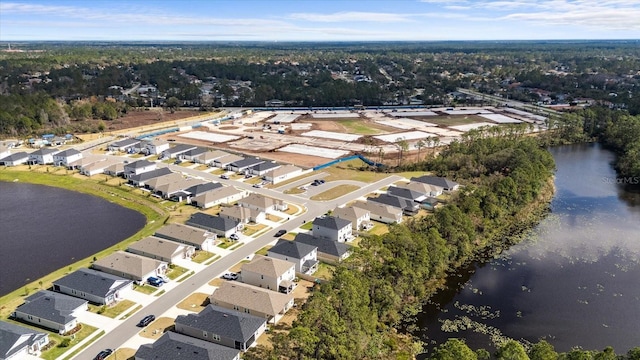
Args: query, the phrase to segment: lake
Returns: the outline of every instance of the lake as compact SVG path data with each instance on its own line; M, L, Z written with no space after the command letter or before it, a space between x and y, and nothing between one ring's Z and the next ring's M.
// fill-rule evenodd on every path
M53 187L13 182L0 182L0 254L2 258L0 270L0 297L43 276L118 243L139 231L147 223L144 215L97 197Z
M612 345L619 355L640 344L640 194L638 187L630 188L623 183L636 182L640 179L617 179L611 163L615 158L613 153L603 149L597 144L582 144L551 148L557 167L555 183L556 193L551 204L551 213L520 243L512 247L495 259L472 264L449 277L446 289L437 294L418 317L419 335L428 348L451 337L464 338L472 348L494 349L493 345L506 337L535 343L543 338L553 344L557 351L568 351L577 346L587 349L601 349Z

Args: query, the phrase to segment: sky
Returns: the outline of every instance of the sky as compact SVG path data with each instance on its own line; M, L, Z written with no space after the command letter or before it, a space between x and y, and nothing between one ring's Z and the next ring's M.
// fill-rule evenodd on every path
M0 3L0 41L50 40L65 41L336 41L416 41L469 40L553 40L576 39L640 39L640 0L364 0L161 0L5 1Z

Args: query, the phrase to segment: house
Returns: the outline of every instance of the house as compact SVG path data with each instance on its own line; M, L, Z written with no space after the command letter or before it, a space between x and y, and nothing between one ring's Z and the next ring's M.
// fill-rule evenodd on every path
M163 167L161 168L155 169L137 174L131 174L127 177L130 184L136 186L140 187L144 187L150 180L166 176L173 173L168 167Z
M72 167L71 164L82 158L83 154L79 151L75 149L71 148L54 154L53 158L53 162L55 166L59 166Z
M252 315L229 309L220 306L208 305L197 314L180 315L176 317L175 324L175 331L181 334L187 335L198 339L226 346L238 350L245 351L254 344L258 337L264 333L267 327L265 318Z
M166 199L170 198L176 201L182 201L183 198L187 198L190 194L186 193L184 190L193 186L203 183L203 180L199 179L192 178L189 178L167 183L157 186L154 190L155 193L161 196Z
M295 275L295 264L291 262L275 258L256 255L251 262L243 264L241 268L242 282L252 285L271 290L286 293L293 291Z
M245 159L241 156L240 156L233 154L228 154L228 155L218 158L214 160L214 166L222 169L226 169L228 165L234 162L241 161L239 160Z
M118 251L96 261L92 265L93 269L101 271L135 281L142 284L148 278L164 274L167 269L167 263L162 261L156 260L122 251Z
M133 175L137 175L157 169L157 163L146 160L139 160L131 163L126 163L124 166L124 177L127 178L131 177Z
M46 347L49 343L49 338L47 333L36 331L29 328L10 323L4 321L0 321L0 360L8 360L13 359L17 360L26 358L30 355L35 358L41 354L42 349Z
M104 173L108 175L115 176L123 176L124 174L124 164L120 162L111 165L105 168Z
M370 216L370 212L364 209L352 206L348 206L339 208L341 207L336 208L332 211L332 215L338 218L344 219L350 221L352 226L352 229L356 231L371 227Z
M197 250L202 250L211 252L215 248L217 236L216 235L205 230L179 224L168 224L157 230L154 236L161 238L192 246Z
M196 162L193 160L203 154L208 152L208 149L201 147L196 147L194 148L189 150L179 155L179 158L188 161Z
M88 302L71 296L46 290L42 290L24 299L25 303L17 307L12 315L15 318L37 326L42 327L56 331L60 334L64 334L74 329L78 325L77 316L79 313L88 309Z
M230 155L229 153L219 150L215 150L213 151L208 151L197 156L192 159L193 162L206 165L213 166L215 160L221 158L225 156Z
M262 176L268 173L269 172L281 167L282 165L279 164L274 162L264 162L262 163L254 166L249 169L249 173L253 175Z
M53 164L54 160L53 155L59 151L57 149L47 148L42 148L29 154L28 164L39 165Z
M442 188L444 191L449 192L455 191L459 188L459 184L453 181L447 179L443 177L429 176L424 176L416 177L412 177L410 180L413 182L418 182L436 186Z
M326 263L335 264L347 258L351 253L350 246L343 243L324 238L319 238L306 233L297 233L294 242L298 242L309 245L316 246L317 248L317 259ZM243 280L244 278L244 272L243 274Z
M265 181L268 181L274 184L280 183L289 179L294 178L302 174L302 169L296 166L292 165L284 165L284 166L274 169L266 173L263 177Z
M194 197L215 189L221 188L224 186L220 183L214 182L207 182L203 183L200 183L185 189L184 192L190 194L190 196Z
M9 147L4 145L0 145L0 159L4 158L10 155L11 153L10 149Z
M230 219L198 212L194 214L186 221L186 225L189 225L209 231L221 237L229 238L231 234L235 233L240 230L240 223Z
M134 360L182 359L187 360L240 360L240 351L210 342L197 339L196 338L169 331L164 333L159 339L152 343L141 345L135 353Z
M149 236L135 242L127 248L128 252L135 254L162 261L171 264L178 260L191 258L195 252L195 247L174 242L166 239Z
M260 194L254 193L250 193L247 197L243 198L238 201L238 205L244 207L250 208L264 212L269 213L275 211L283 211L287 210L288 206L283 200L271 198Z
M334 241L345 242L353 239L352 230L352 222L345 219L332 216L324 216L315 218L312 224L312 232L315 237L326 238Z
M245 196L247 192L243 190L239 190L234 187L230 186L226 186L218 188L206 192L196 196L191 199L191 204L198 207L206 209L217 205L224 204L230 204L235 202L241 199Z
M179 158L180 155L187 152L188 151L196 148L196 146L194 145L183 144L179 144L175 146L165 150L161 153L161 157L164 158Z
M15 166L27 163L29 160L29 154L25 152L19 152L12 154L0 159L0 165L7 166Z
M141 152L148 155L159 155L164 151L170 148L169 142L162 140L152 140L148 141L144 141L142 146Z
M177 182L183 180L184 178L182 174L169 171L169 173L164 172L164 174L160 176L155 176L154 172L158 170L165 169L169 168L161 168L150 172L141 174L134 177L136 181L134 182L130 180L133 185L143 186L148 189L153 190L157 189L158 187L168 183Z
M412 190L407 188L401 187L390 186L387 190L387 194L401 198L403 198L415 202L421 202L425 200L428 196L424 193Z
M57 292L84 299L94 304L106 305L110 305L119 301L126 293L132 289L133 281L116 276L90 269L85 268L81 268L53 282L53 290Z
M110 144L109 146L108 144L108 151L115 151L128 152L141 142L142 141L134 138L128 138Z
M382 194L377 197L371 197L367 198L367 202L375 202L395 207L401 209L405 215L413 215L417 213L419 209L419 204L407 199L402 198L386 194Z
M109 166L113 165L116 161L108 161L104 158L102 159L91 161L82 161L89 159L83 158L74 163L73 166L79 170L80 174L87 176L92 176L104 173L105 169Z
M285 294L238 282L230 282L224 282L218 289L217 288L209 298L211 304L217 306L253 315L264 319L275 324L289 309L293 307L294 299L293 294Z
M414 181L411 181L410 183L398 185L399 188L404 188L419 192L424 194L430 197L436 197L442 194L444 189L438 186L433 185Z
M246 224L250 222L258 223L265 220L265 213L261 211L256 209L237 206L233 206L231 207L222 207L219 216L233 220L242 224Z
M268 256L287 261L293 262L296 268L296 272L304 274L313 274L317 269L318 264L317 257L317 246L300 243L301 242L290 241L279 239L276 245L269 249L267 253Z
M352 205L355 207L363 209L369 211L371 220L375 220L384 223L388 224L397 223L401 223L403 219L403 213L402 209L397 208L387 205L381 203L373 202L368 202L358 201Z
M235 161L227 165L227 170L232 171L239 173L247 171L250 168L263 163L266 161L255 157L248 157L240 160Z

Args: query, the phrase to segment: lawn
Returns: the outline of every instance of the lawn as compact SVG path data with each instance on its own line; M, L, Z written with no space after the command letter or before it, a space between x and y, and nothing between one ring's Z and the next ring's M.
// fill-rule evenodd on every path
M300 226L299 228L305 230L311 230L313 226L313 224L310 220L310 222L308 222Z
M189 271L189 270L183 267L176 265L172 264L171 266L170 264L171 269L166 275L169 279L174 280Z
M138 334L142 337L150 339L157 340L165 332L170 330L174 326L175 320L172 318L164 317L160 317L150 324L143 330Z
M111 318L115 318L136 304L135 302L125 299L112 306L101 306L89 305L89 311Z
M73 335L67 336L62 336L55 334L49 333L50 339L56 341L57 345L46 351L40 356L43 358L52 360L56 359L60 359L63 354L93 333L98 329L96 328L85 324L81 324L81 329ZM58 347L65 338L70 340L68 347Z
M385 178L390 175L383 173L378 173L370 171L362 171L358 168L368 165L359 159L353 159L355 160L346 161L324 169L322 171L330 175L324 178L326 181L343 180L348 180L359 181L367 183L372 183Z
M260 255L267 256L267 254L268 250L273 246L266 246L262 248L255 253L256 255Z
M338 123L346 128L346 132L350 134L369 135L376 135L384 132L379 129L375 128L371 126L372 124L365 123L360 119L354 120L356 119L346 119L344 120L338 120L337 123Z
M242 231L243 234L247 236L251 236L263 230L268 227L267 225L263 224L253 224L251 225L245 225L244 229Z
M476 115L454 115L452 116L438 116L428 117L426 121L435 124L445 126L450 126L463 125L484 122L488 122L488 120Z
M272 214L266 214L266 219L270 221L277 222L279 222L283 220L283 218L277 216Z
M198 250L195 255L192 259L193 262L198 263L202 263L214 256L216 254L202 250Z
M224 241L217 245L219 247L223 249L226 249L232 246L235 242L224 240Z
M326 201L335 199L350 193L361 188L357 186L348 184L346 185L342 184L344 185L339 185L332 188L319 194L313 196L309 199L316 201Z
M314 277L326 280L330 280L332 278L334 269L336 267L325 263L321 263L318 265L318 269L313 275Z
M292 194L292 195L304 193L307 190L304 190L299 187L295 187L288 189L283 192L285 194Z
M297 206L292 204L288 204L288 208L283 212L289 215L294 215L300 212L300 213L304 210Z
M203 293L199 293L195 292L197 293L193 293L176 305L180 309L186 310L188 311L199 312L204 309L205 306L209 303L208 294Z
M144 294L151 294L158 290L158 288L150 285L145 285L141 286L137 285L134 285L134 290L140 292Z
M367 232L367 234L372 235L381 235L385 234L389 232L389 228L387 224L376 222L374 222L374 225L372 229Z

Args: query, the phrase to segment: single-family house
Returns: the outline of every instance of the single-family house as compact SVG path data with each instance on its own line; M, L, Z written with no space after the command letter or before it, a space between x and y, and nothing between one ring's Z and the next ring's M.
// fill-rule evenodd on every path
M202 184L204 180L193 178L188 178L177 181L166 183L155 187L154 192L159 195L166 199L170 198L176 201L181 201L187 198L190 194L186 193L184 190L198 184Z
M200 183L185 189L184 192L189 194L192 197L194 197L202 194L206 192L220 188L224 187L221 183L215 182L206 182L204 183Z
M244 207L255 209L263 212L268 213L275 211L284 211L288 209L288 204L282 200L278 199L271 198L257 193L250 193L247 197L243 198L238 201L238 205Z
M92 264L93 269L101 271L135 281L139 283L145 282L147 278L164 274L167 271L167 262L152 259L142 256L122 251L118 251L103 258L99 259Z
M375 202L395 207L401 209L405 215L413 215L417 213L419 209L419 204L414 202L410 200L387 194L382 194L377 197L371 197L367 198L367 202Z
M4 145L0 145L0 159L1 159L10 155L11 153L10 149L8 146Z
M180 315L176 317L175 324L175 331L181 334L187 335L202 340L207 341L243 351L245 351L254 344L258 337L264 333L267 327L265 318L225 308L220 306L208 305L197 314Z
M25 152L17 152L0 159L0 165L7 166L15 166L27 163L29 160L29 154Z
M50 164L54 163L54 156L59 150L51 148L41 148L29 154L29 158L28 163L31 164L43 165Z
M115 176L123 176L124 174L124 166L125 164L121 162L117 162L109 166L104 169L104 173L108 175Z
M158 187L168 183L180 181L184 179L183 175L181 173L173 172L167 168L161 168L150 172L141 174L133 177L136 181L134 182L130 180L131 183L135 185L144 186L146 189L153 190L157 189ZM162 169L166 169L170 171L167 174L165 171L164 175L156 176L152 173ZM152 175L145 175L150 174Z
M179 158L186 161L190 161L195 162L194 159L208 152L208 149L203 147L196 147L194 148L189 150L179 155Z
M167 224L155 232L154 236L166 239L180 243L192 246L197 250L202 250L212 252L217 242L217 235L208 231L180 224Z
M137 175L157 169L157 163L146 160L139 160L137 161L124 164L124 178L128 178L134 175Z
M232 186L225 186L223 187L217 188L198 195L191 199L191 204L200 208L206 209L221 204L230 204L238 201L244 197L247 192L243 190L239 190Z
M183 144L179 144L175 146L165 150L161 153L161 157L164 158L179 158L180 155L187 152L188 151L196 148L196 146L195 145Z
M53 290L65 294L83 299L95 304L106 305L110 305L121 300L125 294L131 290L133 286L133 281L113 275L87 268L81 268L53 282Z
M144 154L151 155L158 155L162 153L164 151L170 148L170 146L169 142L162 140L149 140L151 141L146 141L144 142L144 146L141 150Z
M134 360L182 359L187 360L240 360L240 351L234 349L229 347L198 339L192 337L169 331L164 333L159 339L152 343L141 345L135 353Z
M271 290L286 293L292 292L295 285L294 281L295 277L295 263L276 258L257 255L248 263L243 264L241 268L242 282L252 285Z
M318 260L328 263L333 264L340 262L350 256L351 252L351 247L347 244L324 238L319 238L307 233L297 233L294 241L317 247L317 256ZM244 278L244 272L243 274L243 280Z
M195 252L195 247L188 245L182 244L165 239L152 236L150 236L139 240L130 245L127 249L128 252L158 260L171 264L178 260L191 258Z
M265 220L266 214L262 211L253 208L249 208L238 206L233 206L231 207L222 207L219 216L233 220L238 222L242 224L246 224L250 222L258 223Z
M370 212L364 209L352 206L346 206L344 207L337 207L332 211L332 215L339 218L351 221L352 229L356 231L368 228L370 228L372 225L370 221Z
M456 191L459 187L459 183L455 182L443 177L432 176L428 176L423 176L417 177L413 177L409 180L416 182L419 182L436 186L442 188L444 191L449 192Z
M24 299L25 303L17 307L13 314L13 317L31 324L56 331L60 334L65 334L72 330L78 325L77 318L79 313L88 309L88 301L67 295L46 290L42 290Z
M227 170L232 171L239 173L243 173L250 168L265 162L265 160L260 159L256 157L249 157L233 162L227 165Z
M60 166L71 167L71 164L83 157L82 153L75 149L71 148L66 150L55 153L53 157L53 161L55 166Z
M419 202L417 203L424 201L428 197L427 194L402 187L390 186L387 190L387 194L390 195L409 200L415 202Z
M198 212L194 214L186 221L186 225L189 225L209 231L221 237L229 238L231 234L235 233L240 230L241 227L239 222L230 219Z
M405 184L396 185L398 186L396 187L405 188L425 194L430 197L436 197L442 194L444 189L438 186L424 183L420 182L412 181Z
M276 245L269 249L267 253L269 257L271 257L295 263L296 272L304 274L313 274L317 269L318 264L317 255L317 246L302 243L293 241L289 241L281 239L277 241Z
M274 184L280 183L289 179L294 178L302 174L302 169L296 166L292 165L284 165L284 166L274 169L264 174L263 179Z
M258 176L262 176L268 173L269 172L281 167L282 165L279 164L274 162L264 162L250 168L249 171L250 174Z
M115 142L108 145L108 150L111 151L115 151L128 152L141 142L142 141L134 138L125 138L127 139L120 140Z
M240 156L233 154L229 154L215 159L213 165L214 163L214 166L222 169L226 169L228 165L234 162L241 161L239 160L245 159L241 156Z
M206 165L213 166L215 160L223 157L229 155L229 153L219 150L216 150L212 151L208 151L197 156L192 160L193 162Z
M352 222L342 218L331 216L316 217L312 224L312 230L313 236L321 238L326 238L334 241L343 242L349 241L353 239L352 230Z
M173 173L170 169L166 167L161 167L163 168L159 168L137 174L131 174L127 176L128 182L132 185L140 187L144 187L150 180L166 176Z
M36 331L26 327L3 321L0 321L0 360L18 360L28 358L28 356L38 357L43 349L49 344L49 338L47 333Z
M224 282L218 289L217 288L209 298L211 304L217 306L253 315L264 319L275 324L289 309L293 307L294 299L293 294L285 294L238 282L230 282Z
M92 157L90 162L88 158L83 158L73 163L74 168L78 169L81 174L87 176L92 176L104 173L105 169L116 162L113 160L108 162L106 158L99 159L93 159Z
M386 224L399 223L403 222L403 213L402 209L383 204L382 203L357 201L352 206L363 209L369 211L371 220L375 220Z

